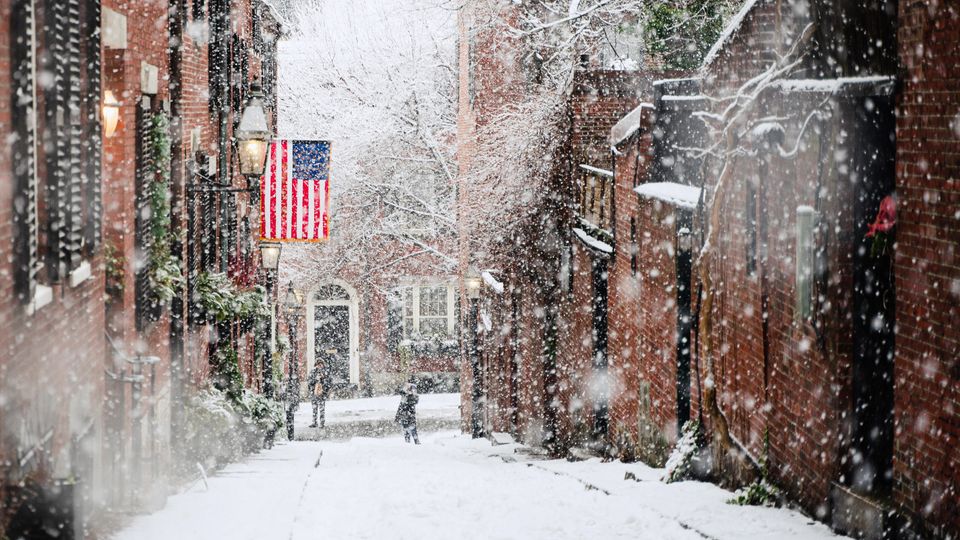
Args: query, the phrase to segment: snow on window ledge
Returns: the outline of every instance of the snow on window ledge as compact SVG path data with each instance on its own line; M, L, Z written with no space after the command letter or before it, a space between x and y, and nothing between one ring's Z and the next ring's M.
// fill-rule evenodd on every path
M684 185L672 182L655 182L638 185L634 190L637 194L650 199L655 199L675 205L675 206L687 209L695 209L699 201L701 189L699 187Z
M613 247L609 244L593 237L582 229L574 227L572 230L575 235L586 245L598 251L609 254L613 252Z
M26 310L28 316L32 315L53 301L53 291L52 287L38 284L35 288L34 297L27 306Z
M92 274L90 262L84 260L78 267L69 274L69 282L71 289L76 287L91 277Z

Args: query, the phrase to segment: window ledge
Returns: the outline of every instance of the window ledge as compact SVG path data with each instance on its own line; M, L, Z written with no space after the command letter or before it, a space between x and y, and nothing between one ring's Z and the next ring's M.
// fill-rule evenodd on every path
M52 287L38 284L35 288L35 293L33 298L27 306L27 314L32 315L53 301L53 291Z
M91 264L87 261L83 261L77 268L70 273L69 278L69 283L71 288L76 287L91 277Z

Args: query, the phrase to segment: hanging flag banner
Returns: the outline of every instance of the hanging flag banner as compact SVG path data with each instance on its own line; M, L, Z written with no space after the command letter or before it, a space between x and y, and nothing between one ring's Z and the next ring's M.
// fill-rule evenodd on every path
M261 186L261 240L293 242L315 242L328 240L329 234L329 184L330 142L324 141L277 139L269 145L265 172Z

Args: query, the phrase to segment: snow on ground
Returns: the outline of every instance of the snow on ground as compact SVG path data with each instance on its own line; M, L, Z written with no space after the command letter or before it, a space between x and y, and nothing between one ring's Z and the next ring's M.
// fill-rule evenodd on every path
M386 436L402 432L400 428L394 421L395 414L400 402L399 395L342 400L331 400L326 402L326 429L308 427L312 422L312 405L308 402L301 403L295 414L295 439L300 440L314 440L338 438L348 438L352 436ZM457 429L460 422L460 395L456 393L446 394L422 394L417 407L418 425L424 430Z
M393 420L395 414L400 401L400 395L391 395L368 398L328 401L326 405L327 423L344 423L362 420ZM446 394L421 394L417 407L418 418L459 418L460 394L454 393ZM298 410L296 418L297 425L302 420L309 425L312 408L309 403L305 401Z
M568 538L629 539L815 539L835 537L825 526L789 510L732 506L724 503L732 494L710 484L688 482L666 485L657 480L663 472L640 464L602 463L597 459L578 462L538 459L515 444L495 445L448 430L421 435L423 445L406 444L398 435L381 438L355 437L349 440L281 441L274 448L227 467L208 480L209 491L200 483L169 499L166 508L154 514L138 517L113 540L210 539L252 540L404 538L563 539ZM386 398L331 403L331 419L361 417L379 419L394 413L394 402ZM458 415L448 396L422 397L433 406ZM628 471L638 480L624 478Z

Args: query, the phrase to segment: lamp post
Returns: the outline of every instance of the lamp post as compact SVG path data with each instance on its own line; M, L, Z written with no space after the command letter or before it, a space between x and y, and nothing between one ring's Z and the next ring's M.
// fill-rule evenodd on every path
M276 242L261 242L260 246L261 264L265 279L265 292L264 303L273 304L270 300L273 295L273 282L278 269L281 250L281 244ZM272 346L264 346L260 348L263 352L262 362L263 393L266 398L273 398L273 382ZM267 342L271 334L270 329L265 329L261 323L260 328L261 335L259 339L261 343Z
M271 135L263 102L264 95L259 80L254 80L251 84L250 93L242 111L240 120L234 134L240 171L247 180L248 188L256 201L259 195L259 180L264 173L268 143Z
M283 304L286 312L290 344L290 349L288 363L288 376L286 396L287 400L286 418L288 440L294 440L294 413L299 404L299 387L297 379L296 359L297 353L295 330L297 318L301 305L291 280L288 286L287 292Z
M472 387L471 428L472 438L481 438L483 434L482 409L481 404L483 393L482 375L480 369L478 327L480 291L482 284L482 279L473 272L464 279L469 306L468 327L470 332L469 337L468 354L470 359L473 381Z

